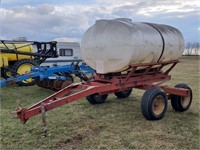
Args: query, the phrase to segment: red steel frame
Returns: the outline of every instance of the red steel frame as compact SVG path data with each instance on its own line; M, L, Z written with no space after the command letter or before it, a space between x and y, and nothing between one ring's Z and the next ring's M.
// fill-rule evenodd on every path
M133 88L143 89L145 90L152 87L158 87L163 89L167 94L168 100L172 94L182 96L187 96L190 94L188 89L170 87L158 85L171 79L169 73L179 61L175 60L176 61L169 61L165 62L153 63L138 64L130 65L130 69L125 73L105 75L99 74L95 76L93 81L84 82L78 83L74 83L70 85L39 102L28 108L18 108L14 113L15 117L20 118L23 123L26 123L27 120L32 117L58 107L71 102L76 101L84 97L88 96L92 94L98 93L101 95L127 90ZM168 66L165 71L163 71L165 66ZM75 89L76 93L72 93Z

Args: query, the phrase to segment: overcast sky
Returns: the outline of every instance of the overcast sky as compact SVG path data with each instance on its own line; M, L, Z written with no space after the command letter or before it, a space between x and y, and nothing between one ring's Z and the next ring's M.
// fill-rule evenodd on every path
M141 22L150 22L166 24L173 26L179 29L183 34L186 42L200 42L200 7L199 0L1 0L0 17L0 39L12 39L18 37L27 37L28 40L45 41L57 40L60 41L80 41L80 40L87 28L94 24L96 19L130 18L134 21Z

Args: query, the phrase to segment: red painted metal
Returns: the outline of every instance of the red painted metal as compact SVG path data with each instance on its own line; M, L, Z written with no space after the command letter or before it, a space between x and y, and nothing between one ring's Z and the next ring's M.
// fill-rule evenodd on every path
M46 111L50 110L71 102L76 101L84 97L88 96L92 94L98 93L101 95L112 93L129 89L134 88L143 89L147 89L153 87L158 87L163 89L167 94L168 98L170 98L171 94L174 94L182 96L186 96L189 94L189 90L185 89L177 88L173 88L166 86L159 86L159 84L167 81L171 79L171 76L168 74L174 67L178 62L177 60L173 61L154 63L138 64L130 65L130 68L123 73L115 73L103 75L104 74L97 74L94 79L94 81L77 83L74 83L70 85L39 102L28 108L18 108L14 113L15 117L20 118L23 123L24 123L30 118L41 113L41 108ZM168 65L168 69L165 71L161 70Z

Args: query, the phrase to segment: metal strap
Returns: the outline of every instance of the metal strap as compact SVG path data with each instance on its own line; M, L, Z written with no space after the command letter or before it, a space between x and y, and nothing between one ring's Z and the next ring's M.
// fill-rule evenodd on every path
M154 24L144 22L144 24L146 24L152 27L157 30L161 37L163 45L161 53L159 59L157 61L158 63L163 55L165 47L165 43L164 38L160 30L158 30L160 29L155 26L154 25Z

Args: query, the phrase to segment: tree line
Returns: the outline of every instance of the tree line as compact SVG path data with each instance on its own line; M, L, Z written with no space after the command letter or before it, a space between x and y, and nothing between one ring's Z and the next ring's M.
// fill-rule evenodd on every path
M200 43L196 42L187 42L185 45L185 49L183 55L200 55Z

